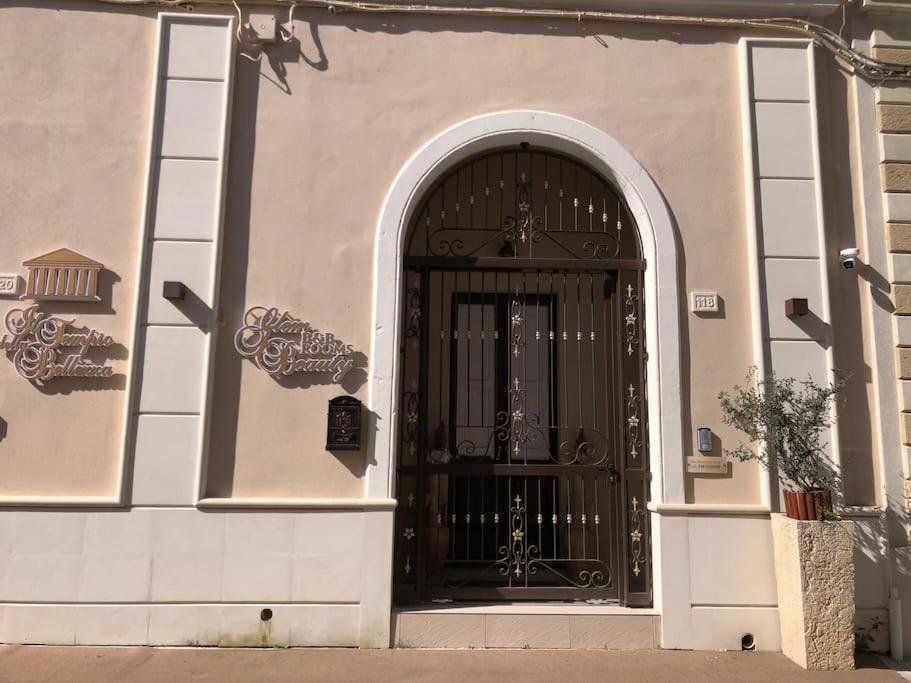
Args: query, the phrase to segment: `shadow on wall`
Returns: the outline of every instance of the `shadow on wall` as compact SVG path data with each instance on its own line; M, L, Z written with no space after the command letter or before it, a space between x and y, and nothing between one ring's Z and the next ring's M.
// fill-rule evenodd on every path
M242 302L246 300L247 267L249 254L251 200L258 102L259 63L239 58L236 65L231 122L230 154L227 172L227 187L223 237L220 300L224 302ZM232 475L235 463L242 361L233 348L233 332L242 325L243 312L231 306L227 315L219 308L217 322L219 329L215 351L215 365L213 397L231 397L231 400L213 400L211 424L219 428L210 430L207 489L217 491L219 496L230 496L233 489ZM213 467L217 459L219 466Z
M880 652L887 652L889 648L889 617L888 608L889 598L885 560L882 550L882 538L883 530L881 517L854 517L854 549L855 591L854 602L856 606L855 633L858 649Z
M868 392L872 379L872 370L865 359L863 333L863 314L860 301L862 287L857 277L867 281L872 299L882 308L888 298L888 281L868 265L852 271L843 270L838 257L839 250L863 241L854 219L857 214L853 199L850 150L850 122L847 116L849 95L847 78L830 59L817 60L817 80L819 84L819 101L846 105L818 107L823 202L828 235L827 252L821 260L828 273L831 302L831 334L835 368L839 373L850 377L837 408L839 444L843 469L843 489L845 503L849 505L873 505L877 503L873 447L872 418Z
M334 12L317 8L299 8L295 11L294 34L287 43L280 41L265 47L263 54L275 78L261 72L262 77L289 95L293 94L287 79L287 65L301 62L318 71L329 70L330 61L319 32L320 26L344 27L353 32L382 33L398 35L414 32L523 35L576 37L591 40L598 49L613 49L603 36L608 36L624 40L648 42L661 41L689 45L727 43L736 43L741 35L768 35L767 32L736 31L706 27L695 27L682 31L679 27L669 26L587 21L582 22L568 17L564 19L540 19L527 17L520 20L508 18L374 14ZM279 16L279 21L287 26L287 17Z
M219 429L210 429L206 495L229 498L233 493L233 475L236 463L242 374L247 364L247 371L261 372L250 360L242 358L234 348L234 335L243 325L247 295L247 272L250 255L251 224L251 203L258 108L259 78L261 74L260 63L240 58L236 65L230 146L231 152L228 166L220 298L223 304L219 309L217 323L219 330L215 352L214 395L211 423ZM294 391L314 386L332 384L331 375L310 372L272 378L277 385L288 391ZM367 358L363 352L354 352L354 366L339 383L339 393L355 393L367 382ZM363 477L365 469L364 450L333 453L334 457L357 477ZM375 418L365 415L367 429L375 429ZM282 45L268 48L283 51L293 50L293 46ZM361 439L364 445L368 442L366 429Z

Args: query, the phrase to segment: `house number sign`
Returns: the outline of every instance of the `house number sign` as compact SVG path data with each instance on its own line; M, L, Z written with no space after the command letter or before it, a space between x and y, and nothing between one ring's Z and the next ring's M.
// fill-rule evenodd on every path
M330 374L333 382L340 382L354 365L352 345L343 343L332 334L322 332L287 312L280 312L277 308L251 307L245 314L243 325L235 334L235 348L242 357L252 359L258 368L273 376L286 376L301 372Z
M81 330L70 329L74 321L52 316L40 310L40 305L36 304L23 309L13 308L5 316L5 333L0 339L0 351L10 354L15 369L22 377L43 385L58 377L87 378L108 378L114 375L112 367L90 361L86 356L93 348L105 348L114 345L112 338L95 329Z

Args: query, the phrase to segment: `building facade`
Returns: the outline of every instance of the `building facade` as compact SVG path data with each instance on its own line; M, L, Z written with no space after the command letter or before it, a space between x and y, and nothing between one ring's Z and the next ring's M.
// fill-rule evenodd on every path
M911 646L911 555L908 548L911 412L911 68L911 7L899 2L700 2L669 13L668 2L600 2L583 11L555 4L408 7L351 3L157 5L57 1L0 8L0 139L2 348L0 368L0 641L7 643L411 647L656 647L692 649L781 649L770 517L781 509L779 484L760 467L724 456L743 436L723 424L718 397L751 370L824 383L837 374L849 377L827 443L844 476L838 508L856 524L856 625L869 647L902 658Z

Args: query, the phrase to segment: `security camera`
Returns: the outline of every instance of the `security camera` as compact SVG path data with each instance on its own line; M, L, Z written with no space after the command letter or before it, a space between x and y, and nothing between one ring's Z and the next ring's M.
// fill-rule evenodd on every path
M855 269L857 263L857 259L860 254L860 249L856 247L853 247L840 250L840 258L842 266L845 270L851 270Z

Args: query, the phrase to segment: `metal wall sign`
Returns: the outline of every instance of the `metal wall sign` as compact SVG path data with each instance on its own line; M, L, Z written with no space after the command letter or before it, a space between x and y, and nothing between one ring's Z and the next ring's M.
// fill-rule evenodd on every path
M101 298L97 294L98 276L104 268L103 264L67 248L61 248L22 263L27 269L25 299L86 302L100 302Z
M687 473L694 474L728 474L728 460L717 457L689 456L686 460L686 467Z
M339 340L331 333L325 333L285 311L281 312L276 308L257 306L249 308L244 316L243 325L235 334L235 348L242 357L252 359L258 368L273 376L287 376L302 372L330 374L333 382L340 382L354 366L353 347Z
M95 329L71 329L74 321L53 316L41 311L39 304L24 308L13 308L5 315L5 333L0 339L0 350L9 356L16 370L22 377L39 384L45 384L59 377L84 378L108 378L113 376L113 368L89 360L86 356L92 349L110 347L114 343L111 337Z

